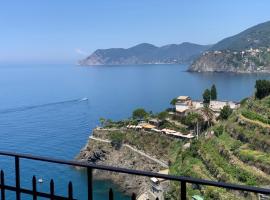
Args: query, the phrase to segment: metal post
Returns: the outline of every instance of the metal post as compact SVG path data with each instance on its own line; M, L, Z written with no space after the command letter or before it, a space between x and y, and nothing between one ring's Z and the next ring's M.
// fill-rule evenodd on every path
M110 187L109 194L109 200L113 200L114 199L113 195L114 197L113 192L112 187L111 189Z
M1 190L1 200L5 200L5 186L4 177L4 173L2 169L1 172L1 178L0 176L1 180L1 187L2 185Z
M53 200L54 200L55 195L54 194L54 183L53 179L51 179L50 184L50 199Z
M16 200L21 200L20 187L20 172L19 157L17 156L15 156L15 173L16 189Z
M73 200L73 189L72 182L69 182L68 187L68 198L69 200Z
M186 200L186 182L185 181L181 181L181 189L180 194L181 192L180 197L181 197L180 200Z
M131 199L132 200L136 200L136 195L137 194L133 193Z
M33 175L32 182L33 196L33 200L37 200L37 195L36 182L36 177L34 176Z
M93 200L93 172L92 168L88 167L87 170L88 185L88 200Z

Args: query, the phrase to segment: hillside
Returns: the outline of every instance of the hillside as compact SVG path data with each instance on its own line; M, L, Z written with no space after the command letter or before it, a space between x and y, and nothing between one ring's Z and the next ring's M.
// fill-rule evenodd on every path
M151 44L143 43L126 49L122 48L100 49L97 50L89 56L83 60L78 63L81 65L121 65L144 64L168 64L189 63L191 62L200 55L211 46L207 45L201 45L189 43L186 43L179 44L174 44L166 45L161 47L157 47Z
M236 35L222 40L216 44L212 46L209 50L198 58L193 63L189 68L189 71L200 72L262 72L270 72L270 22L266 22L250 28Z
M265 99L259 100L250 99L243 101L241 106L228 120L220 122L207 131L207 136L202 136L200 140L193 142L190 149L185 151L179 149L178 153L174 152L174 159L173 164L170 168L170 173L173 174L189 176L214 180L262 187L270 184L270 119L270 97L266 97ZM236 195L237 193L231 192L221 189L214 189L210 187L204 187L199 190L193 190L189 187L189 194L199 194L204 196L208 199L257 199L255 195L249 194ZM211 129L215 133L211 135Z
M213 46L210 50L217 50L221 51L222 50L226 50L239 51L251 48L270 47L270 21L264 23L262 23L252 27L234 36L226 38L222 40Z

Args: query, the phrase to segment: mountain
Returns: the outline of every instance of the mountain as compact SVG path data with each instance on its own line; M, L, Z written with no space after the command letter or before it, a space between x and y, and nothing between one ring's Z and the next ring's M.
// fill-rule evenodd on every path
M212 47L211 50L228 50L239 51L251 48L270 47L270 21L264 23L262 23L252 27L234 36L223 39Z
M172 44L159 47L155 46L151 44L145 43L140 44L127 49L121 48L99 49L86 58L78 62L81 65L119 65L142 64L160 64L189 63L196 58L205 51L211 47L210 45L200 45L186 42L181 44Z
M215 72L270 72L270 21L269 21L252 27L236 35L222 40L216 44L212 46L209 50L196 59L193 63L189 68L189 71L204 72L208 71Z

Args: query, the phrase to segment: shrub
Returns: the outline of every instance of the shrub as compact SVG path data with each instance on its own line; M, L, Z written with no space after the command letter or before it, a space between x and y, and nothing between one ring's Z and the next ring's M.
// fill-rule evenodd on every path
M224 129L223 125L221 125L219 126L214 129L214 133L217 137L221 135L223 133Z
M220 114L220 118L223 119L228 119L228 117L232 114L233 110L231 109L229 105L225 105L221 110Z
M112 132L110 136L111 144L114 148L115 146L115 149L120 149L122 145L124 138L124 134L120 132L113 132L113 134Z
M146 119L149 115L143 108L139 108L135 110L134 109L132 116L133 119L141 120Z

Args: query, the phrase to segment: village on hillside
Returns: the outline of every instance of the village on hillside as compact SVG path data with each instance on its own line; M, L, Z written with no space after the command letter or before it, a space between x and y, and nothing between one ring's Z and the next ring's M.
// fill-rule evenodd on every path
M99 129L108 128L117 128L129 130L135 133L148 133L161 134L167 137L180 140L184 142L183 148L190 148L191 140L200 138L198 137L210 126L215 124L221 119L228 118L231 113L240 106L240 103L232 101L217 100L217 92L214 84L211 89L206 89L203 94L203 100L194 100L189 96L179 96L171 101L172 107L160 113L156 114L146 112L143 108L139 108L133 111L132 118L126 121L119 122L119 124L115 123L110 123L103 122L104 126ZM148 189L142 192L137 199L141 200L150 199L157 199L164 200L164 195L168 190L169 186L169 182L165 180L152 177ZM191 198L194 200L199 200L204 199L200 196L196 195ZM166 168L158 172L164 174L168 174L169 170ZM115 146L119 145L119 141L114 141ZM214 133L209 132L209 137Z
M190 115L194 114L198 114L201 118L201 124L210 123L214 123L218 120L220 116L220 112L222 111L224 107L228 107L232 111L236 109L240 106L240 103L232 101L216 100L210 100L208 104L204 103L204 101L192 100L192 98L188 96L179 96L173 100L173 107L166 115L164 112L164 117L159 116L146 119L138 120L138 124L134 125L135 124L129 124L125 127L129 129L139 130L144 129L142 130L152 131L158 133L162 133L169 136L178 138L187 139L192 139L196 136L193 134L199 134L198 126L196 130L186 128L188 129L182 132L162 125L164 125L164 121L170 122L176 125L185 126L185 125L180 123ZM199 126L199 118L197 124ZM140 111L143 112L143 110Z

